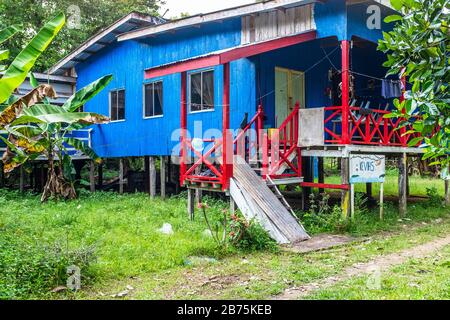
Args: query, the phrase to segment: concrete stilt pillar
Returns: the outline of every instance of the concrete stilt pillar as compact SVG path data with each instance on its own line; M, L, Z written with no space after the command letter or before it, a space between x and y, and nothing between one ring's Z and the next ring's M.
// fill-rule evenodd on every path
M407 159L407 155L408 154L404 153L399 157L398 162L398 167L399 173L398 182L399 204L399 211L400 217L405 217L407 213Z
M342 212L343 218L347 219L349 218L351 213L350 196L350 190L342 190L341 195L341 202ZM343 185L349 185L349 158L342 158L341 161L341 180Z
M445 180L445 205L448 206L450 205L450 182L449 180Z

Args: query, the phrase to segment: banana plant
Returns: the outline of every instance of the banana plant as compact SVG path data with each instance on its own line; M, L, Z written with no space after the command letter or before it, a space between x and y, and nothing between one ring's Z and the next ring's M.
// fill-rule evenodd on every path
M82 141L69 137L72 131L82 129L95 124L104 124L109 122L109 118L92 112L78 112L77 110L91 99L112 81L112 75L103 77L75 93L62 107L47 103L34 105L28 108L23 108L20 114L5 128L9 135L9 139L1 138L8 146L9 153L5 154L3 158L5 172L10 172L27 161L31 161L41 157L48 159L49 170L48 177L41 200L45 201L52 197L56 198L73 199L77 196L74 186L73 175L74 169L71 157L68 152L68 148L72 147L82 152L96 162L102 161L91 148Z
M109 118L98 114L87 112L77 112L81 107L108 85L113 76L105 76L76 92L62 107L51 104L49 98L56 98L56 93L52 86L45 84L40 85L30 71L35 63L64 25L65 21L65 14L59 14L48 22L44 26L12 62L0 79L0 130L6 131L7 137L0 135L0 139L6 144L7 149L3 156L4 171L8 173L30 161L40 158L48 159L49 168L47 181L42 197L42 201L46 201L51 197L69 199L76 198L76 192L71 178L73 170L72 161L67 151L69 146L73 147L98 162L101 161L93 150L79 140L67 137L69 132L97 124L109 123ZM29 93L19 98L14 95L15 90L24 82L28 75L33 88ZM0 30L0 44L13 36L20 31L20 27L14 26ZM9 50L2 50L0 54L0 61L9 57Z

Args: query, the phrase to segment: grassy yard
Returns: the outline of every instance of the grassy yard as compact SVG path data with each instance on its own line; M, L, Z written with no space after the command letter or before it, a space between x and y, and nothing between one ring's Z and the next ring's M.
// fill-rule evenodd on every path
M337 273L353 263L367 261L377 255L395 252L450 233L450 218L447 210L439 202L431 201L411 205L408 219L399 222L395 205L388 205L385 222L378 221L376 212L360 210L354 223L348 225L344 231L360 239L371 235L372 240L324 252L300 255L272 248L258 251L231 247L219 248L206 231L207 225L199 212L192 223L187 217L185 197L181 196L162 201L158 199L151 200L144 194L126 195L122 196L112 193L82 193L79 201L41 204L37 195L21 195L16 192L0 190L0 248L0 299L60 298L77 299L106 299L126 290L125 298L136 299L181 298L269 298L292 286L312 282ZM52 294L51 289L65 284L66 268L70 265L81 266L83 289L77 293L64 292ZM218 221L227 206L224 202L208 199L208 213L213 221ZM306 221L306 227L314 233L333 230L329 222L322 224L311 219ZM316 297L355 297L350 292L329 290ZM159 231L165 223L172 224L174 234L169 236ZM391 297L411 296L409 292L399 288ZM383 292L366 297L374 298L390 297ZM440 270L446 266L445 256L435 270ZM347 286L357 288L361 280L356 280ZM440 290L429 297L443 297ZM387 279L396 278L394 269ZM419 182L423 186L431 185L426 181Z

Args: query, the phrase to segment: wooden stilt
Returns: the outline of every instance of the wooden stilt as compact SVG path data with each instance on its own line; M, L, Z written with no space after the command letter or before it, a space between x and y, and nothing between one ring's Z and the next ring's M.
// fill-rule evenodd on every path
M302 160L302 169L305 183L306 182L312 182L313 177L311 175L311 158L309 157L303 157ZM309 198L312 191L311 188L304 187L303 189L302 187L302 210L305 211L309 209L309 203L310 199Z
M0 188L3 188L5 185L5 178L3 168L3 164L0 159Z
M366 186L366 193L367 197L369 200L369 201L373 199L373 184L371 183L367 183Z
M195 189L195 203L198 204L202 202L202 198L203 194L202 190L198 189ZM200 166L196 168L195 172L198 176L201 172L201 168Z
M406 216L407 212L407 177L406 179L407 173L407 155L408 154L404 153L399 157L398 162L399 178L398 182L399 202L399 213L402 218Z
M236 212L236 203L232 197L230 197L230 212L231 214L235 214Z
M325 183L324 163L324 158L320 157L318 159L318 177L319 183ZM326 191L323 189L319 189L319 193L322 194Z
M450 205L450 182L449 180L445 180L445 205L448 206Z
M155 157L150 157L149 160L149 183L150 181L149 188L150 196L151 198L155 198L156 196L156 172Z
M350 194L349 190L342 190L341 193L341 199L342 213L344 218L347 219L350 217L350 210L351 212L350 203ZM342 184L347 185L349 184L349 158L342 158L341 161L341 178Z
M144 159L144 181L145 187L144 189L146 193L150 194L150 158L149 156L145 156Z
M98 165L98 189L101 190L103 189L103 162Z
M122 194L124 193L124 161L122 157L119 162L119 193Z
M381 183L380 186L380 220L384 220L384 183Z
M194 220L195 216L195 195L194 190L193 190L189 188L188 191L188 204L187 202L188 208L188 212L189 218L192 222Z
M161 156L160 159L160 171L161 189L161 199L163 199L163 201L166 197L166 158L165 156Z
M20 166L19 171L19 176L20 174L19 181L19 190L21 193L24 192L24 185L25 181L24 180L25 176L24 172L25 174L23 166Z
M90 192L95 192L95 164L93 160L89 161L89 172L90 188Z

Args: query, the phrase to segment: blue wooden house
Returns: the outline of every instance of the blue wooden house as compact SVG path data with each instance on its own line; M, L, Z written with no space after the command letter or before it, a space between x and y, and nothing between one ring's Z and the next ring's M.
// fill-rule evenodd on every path
M275 186L282 184L295 184L306 188L328 188L342 190L344 209L348 208L348 158L350 153L395 154L419 153L420 149L407 147L409 136L397 129L401 119L386 119L382 116L393 108L392 99L400 98L405 79L385 78L386 69L381 66L387 58L377 50L377 42L390 27L382 21L393 12L388 0L369 1L358 0L271 0L172 21L132 13L96 35L48 71L51 75L74 75L80 88L106 74L112 74L114 78L107 88L85 106L85 110L109 115L112 123L92 127L92 147L103 158L171 156L180 162L180 183L188 188L228 192L248 218L257 217L279 242L292 242L308 237L290 213L291 209ZM338 157L343 159L343 182L338 185L326 184L322 176L316 184L312 170L312 157Z

